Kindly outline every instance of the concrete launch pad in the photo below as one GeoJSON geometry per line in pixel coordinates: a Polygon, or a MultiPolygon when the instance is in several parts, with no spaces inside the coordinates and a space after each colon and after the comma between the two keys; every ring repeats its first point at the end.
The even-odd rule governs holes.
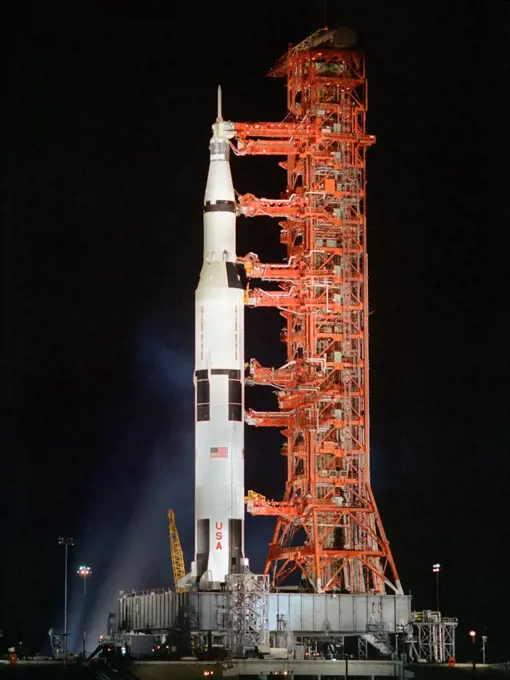
{"type": "MultiPolygon", "coordinates": [[[[54,680],[61,677],[70,680],[109,680],[114,678],[118,680],[201,680],[205,677],[256,678],[266,678],[268,673],[276,671],[277,667],[273,662],[273,669],[269,671],[267,662],[253,660],[240,660],[222,664],[212,664],[208,662],[160,662],[156,661],[136,662],[126,667],[85,666],[73,663],[65,667],[62,661],[27,662],[21,661],[13,666],[7,663],[0,663],[0,677],[7,680],[11,678],[31,680],[54,680]],[[209,677],[203,672],[212,670],[215,674],[209,677]]],[[[362,676],[368,678],[388,677],[413,678],[420,680],[462,680],[469,677],[478,677],[484,680],[503,680],[510,676],[510,664],[493,665],[477,665],[475,675],[471,664],[459,664],[454,668],[429,664],[407,665],[404,669],[405,675],[401,676],[402,668],[399,662],[375,661],[349,661],[348,672],[350,677],[362,676]]],[[[318,661],[293,663],[292,667],[286,667],[287,675],[279,675],[275,677],[300,679],[337,678],[341,680],[345,678],[345,662],[341,660],[336,662],[322,662],[318,661]],[[320,675],[313,675],[311,670],[318,671],[320,675]]]]}
{"type": "MultiPolygon", "coordinates": [[[[249,660],[233,660],[227,663],[214,665],[206,662],[198,662],[192,665],[181,662],[139,662],[131,669],[136,676],[145,680],[163,680],[167,678],[187,678],[204,676],[204,672],[213,671],[213,677],[246,678],[264,679],[275,676],[290,679],[295,678],[319,680],[323,678],[345,678],[345,664],[344,660],[334,661],[317,660],[313,661],[284,661],[247,659],[249,660]]],[[[414,674],[404,668],[401,661],[349,661],[348,670],[350,678],[359,676],[371,678],[386,677],[413,678],[414,674]]]]}

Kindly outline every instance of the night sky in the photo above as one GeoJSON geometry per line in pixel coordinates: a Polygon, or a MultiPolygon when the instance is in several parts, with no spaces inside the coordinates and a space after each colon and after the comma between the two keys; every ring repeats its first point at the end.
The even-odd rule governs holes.
{"type": "MultiPolygon", "coordinates": [[[[63,550],[56,544],[59,535],[76,537],[70,557],[70,645],[79,644],[82,597],[76,566],[90,563],[90,629],[102,633],[117,592],[172,584],[166,511],[174,508],[188,565],[193,553],[193,305],[202,252],[202,203],[218,83],[223,85],[225,118],[236,121],[281,120],[286,115],[284,82],[264,76],[285,49],[324,25],[348,24],[355,29],[367,53],[369,85],[368,132],[378,137],[368,154],[368,239],[370,260],[372,477],[375,494],[405,590],[413,594],[413,608],[435,608],[434,562],[441,562],[441,607],[445,615],[459,616],[458,656],[465,659],[469,628],[488,635],[488,659],[510,658],[509,484],[510,474],[506,397],[508,382],[507,284],[503,255],[508,253],[503,204],[501,92],[502,6],[495,2],[370,0],[221,3],[204,12],[197,3],[145,2],[18,2],[5,19],[8,84],[3,104],[5,149],[2,192],[4,304],[1,491],[3,541],[0,587],[0,623],[5,643],[20,640],[41,645],[49,628],[63,627],[63,550]]],[[[277,499],[283,494],[284,467],[278,431],[248,428],[246,446],[246,486],[277,499]]],[[[268,366],[285,361],[278,333],[283,321],[275,310],[247,310],[246,355],[268,366]]],[[[278,197],[286,182],[276,159],[233,158],[233,177],[238,192],[278,197]]],[[[238,253],[257,252],[263,261],[282,261],[277,221],[242,219],[238,223],[238,253]]],[[[253,571],[261,571],[274,520],[248,518],[247,549],[253,571]]],[[[248,406],[273,408],[272,391],[252,388],[247,395],[248,406]]]]}

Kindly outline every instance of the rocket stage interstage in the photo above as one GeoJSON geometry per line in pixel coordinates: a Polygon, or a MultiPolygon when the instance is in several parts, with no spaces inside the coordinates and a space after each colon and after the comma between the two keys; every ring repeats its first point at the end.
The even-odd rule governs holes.
{"type": "MultiPolygon", "coordinates": [[[[376,632],[391,634],[400,632],[410,619],[411,605],[411,595],[323,594],[288,592],[270,592],[265,594],[267,619],[266,624],[268,632],[281,632],[283,624],[294,636],[299,635],[316,637],[322,635],[365,635],[376,632]]],[[[160,633],[181,627],[184,613],[191,631],[215,631],[219,633],[227,631],[230,620],[229,612],[231,594],[227,592],[199,592],[179,593],[161,590],[128,593],[121,593],[118,602],[118,617],[119,629],[124,632],[160,633]]]]}

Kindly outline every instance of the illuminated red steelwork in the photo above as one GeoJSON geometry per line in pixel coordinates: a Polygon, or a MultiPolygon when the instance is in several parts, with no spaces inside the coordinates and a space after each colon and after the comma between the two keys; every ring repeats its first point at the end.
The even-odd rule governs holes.
{"type": "Polygon", "coordinates": [[[263,264],[254,252],[241,259],[249,282],[244,300],[249,307],[275,306],[286,321],[280,338],[287,346],[287,363],[282,368],[265,368],[252,358],[248,383],[276,388],[279,411],[271,412],[246,411],[246,421],[255,426],[279,427],[286,440],[281,451],[287,460],[287,479],[282,501],[272,501],[251,491],[246,499],[250,513],[278,517],[265,568],[277,586],[298,568],[304,580],[315,592],[403,592],[370,485],[368,382],[368,318],[365,189],[365,152],[376,138],[366,134],[367,86],[364,55],[357,50],[337,47],[331,42],[317,45],[313,35],[279,60],[269,75],[287,77],[287,120],[282,123],[235,123],[236,137],[232,147],[237,155],[286,155],[287,159],[279,164],[287,170],[287,190],[281,199],[264,199],[249,194],[239,197],[240,211],[248,217],[266,216],[282,218],[280,240],[287,248],[286,264],[263,264]],[[253,279],[276,282],[279,288],[269,291],[251,286],[253,279]]]}

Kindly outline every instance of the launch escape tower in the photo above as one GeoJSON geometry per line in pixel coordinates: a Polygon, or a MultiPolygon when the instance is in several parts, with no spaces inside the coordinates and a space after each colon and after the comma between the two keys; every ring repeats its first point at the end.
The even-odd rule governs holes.
{"type": "Polygon", "coordinates": [[[238,197],[241,213],[249,217],[266,216],[280,219],[280,240],[287,248],[286,264],[262,263],[254,252],[239,260],[249,281],[245,302],[250,307],[277,307],[286,321],[280,337],[287,347],[287,362],[281,368],[266,368],[252,358],[247,384],[271,386],[277,390],[278,412],[246,412],[246,420],[250,425],[280,428],[285,438],[281,453],[287,458],[287,479],[282,501],[272,501],[254,492],[247,493],[247,510],[255,515],[273,515],[277,520],[265,568],[273,586],[281,585],[292,572],[300,569],[302,581],[314,592],[403,593],[400,581],[371,488],[369,447],[368,306],[365,180],[365,154],[376,138],[366,133],[367,91],[364,55],[355,48],[350,29],[320,30],[287,52],[267,75],[287,78],[287,116],[283,123],[234,123],[235,137],[231,144],[236,155],[271,155],[288,157],[280,165],[288,172],[285,197],[273,200],[247,195],[238,197]],[[267,291],[250,285],[255,279],[279,284],[276,290],[267,291]]]}

